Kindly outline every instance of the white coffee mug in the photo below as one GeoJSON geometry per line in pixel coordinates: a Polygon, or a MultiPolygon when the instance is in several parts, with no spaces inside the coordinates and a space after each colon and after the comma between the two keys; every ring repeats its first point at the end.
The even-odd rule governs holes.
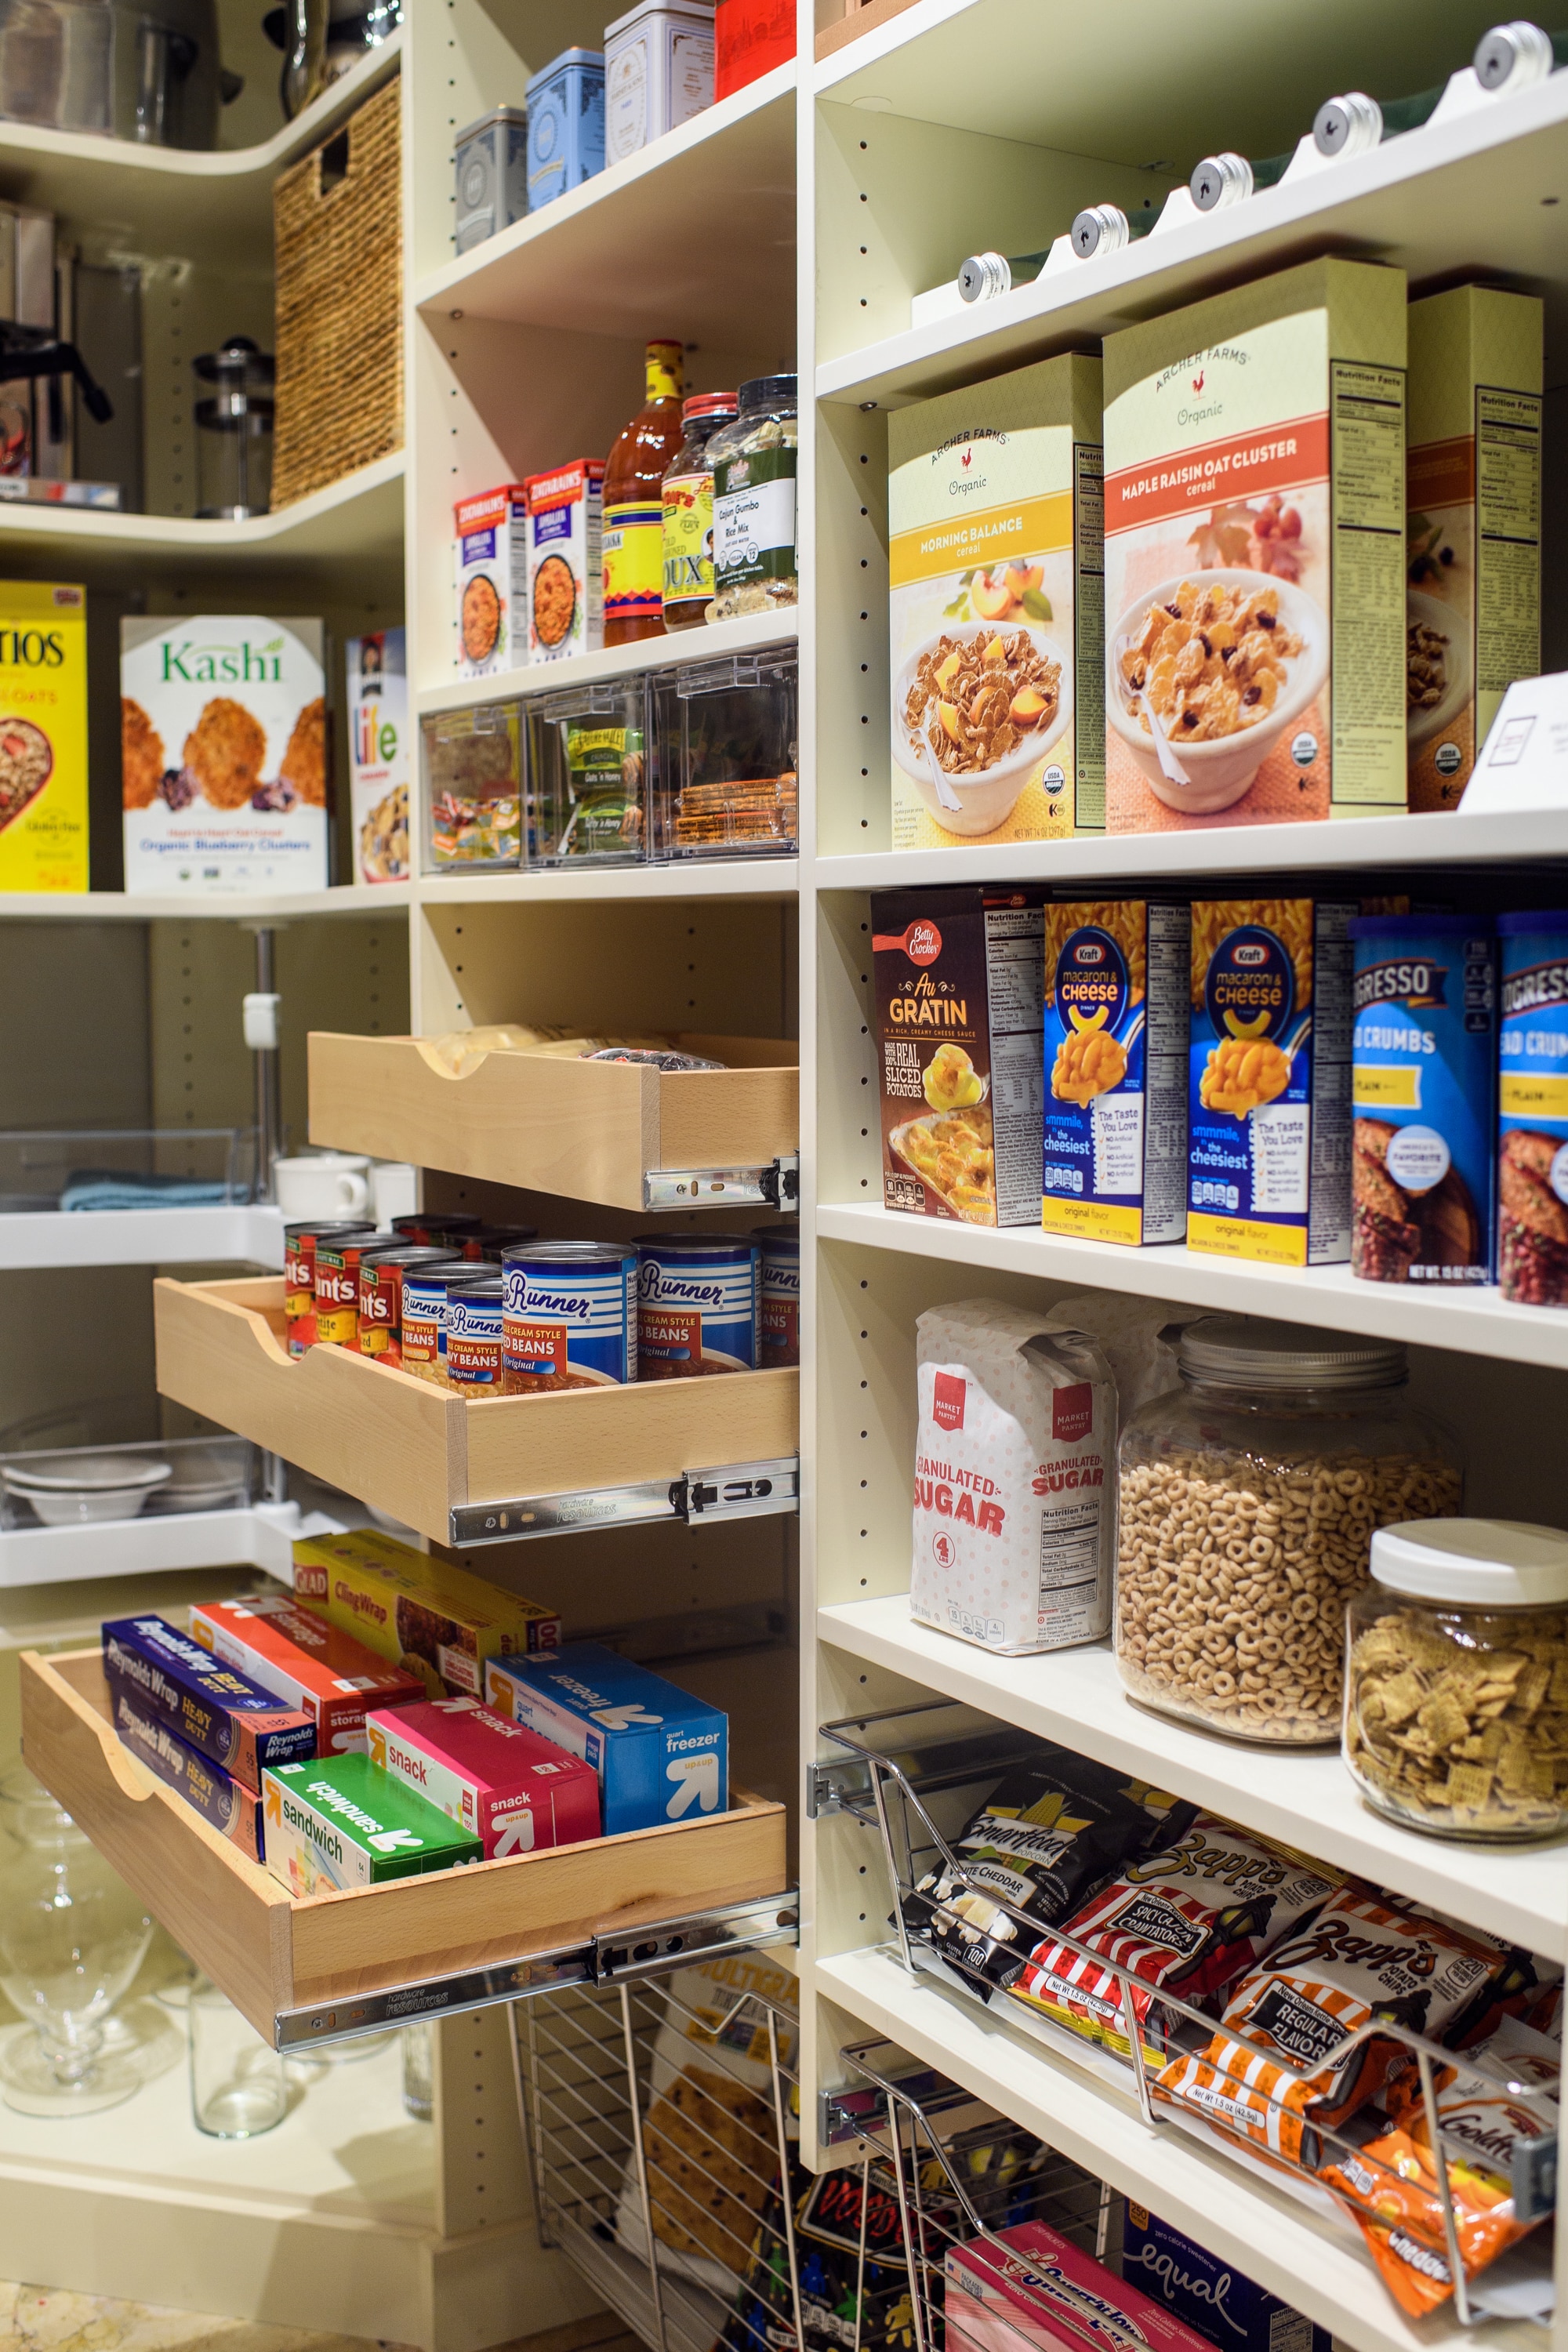
{"type": "Polygon", "coordinates": [[[370,1160],[366,1157],[333,1154],[314,1154],[280,1159],[274,1163],[275,1195],[286,1219],[365,1215],[371,1204],[370,1160]]]}

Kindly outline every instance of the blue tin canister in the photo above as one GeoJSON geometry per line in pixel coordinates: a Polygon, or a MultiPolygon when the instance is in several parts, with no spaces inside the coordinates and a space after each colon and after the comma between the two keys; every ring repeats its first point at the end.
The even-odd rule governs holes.
{"type": "Polygon", "coordinates": [[[603,52],[574,47],[562,54],[527,84],[527,157],[528,208],[531,213],[602,171],[605,163],[605,61],[603,52]]]}
{"type": "Polygon", "coordinates": [[[712,1234],[657,1234],[637,1238],[638,1375],[643,1379],[676,1379],[758,1368],[761,1248],[753,1235],[732,1238],[712,1234]]]}
{"type": "Polygon", "coordinates": [[[637,1379],[637,1261],[635,1250],[616,1244],[542,1241],[503,1252],[503,1285],[501,1384],[508,1394],[630,1382],[637,1379]]]}

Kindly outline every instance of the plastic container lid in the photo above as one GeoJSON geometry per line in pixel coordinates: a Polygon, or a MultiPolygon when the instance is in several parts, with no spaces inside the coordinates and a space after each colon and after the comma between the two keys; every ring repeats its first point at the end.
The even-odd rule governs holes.
{"type": "Polygon", "coordinates": [[[798,378],[795,373],[764,376],[742,383],[739,388],[738,400],[741,412],[783,405],[795,407],[798,397],[798,378]]]}
{"type": "Polygon", "coordinates": [[[695,419],[736,415],[738,407],[738,394],[732,391],[689,395],[682,403],[682,421],[686,424],[695,419]]]}
{"type": "Polygon", "coordinates": [[[1374,1531],[1371,1546],[1371,1570],[1375,1581],[1391,1590],[1423,1599],[1489,1607],[1560,1607],[1568,1602],[1568,1531],[1531,1523],[1463,1517],[1411,1522],[1374,1531]]]}
{"type": "Polygon", "coordinates": [[[1407,1355],[1404,1345],[1331,1334],[1317,1328],[1264,1319],[1218,1315],[1203,1317],[1183,1328],[1177,1345],[1178,1367],[1184,1377],[1279,1392],[1304,1388],[1352,1390],[1391,1386],[1402,1382],[1407,1375],[1407,1355]]]}

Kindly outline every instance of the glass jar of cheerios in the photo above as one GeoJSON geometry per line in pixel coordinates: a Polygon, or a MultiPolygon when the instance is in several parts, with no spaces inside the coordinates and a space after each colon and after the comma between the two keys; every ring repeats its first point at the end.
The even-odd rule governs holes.
{"type": "Polygon", "coordinates": [[[1233,1737],[1281,1744],[1327,1744],[1340,1737],[1346,1603],[1367,1584],[1373,1530],[1406,1519],[1450,1517],[1461,1508],[1462,1481],[1457,1440],[1407,1399],[1404,1347],[1290,1325],[1209,1315],[1185,1327],[1175,1342],[1180,1386],[1151,1401],[1130,1420],[1119,1445],[1119,1546],[1114,1642],[1121,1679],[1137,1700],[1233,1737]]]}

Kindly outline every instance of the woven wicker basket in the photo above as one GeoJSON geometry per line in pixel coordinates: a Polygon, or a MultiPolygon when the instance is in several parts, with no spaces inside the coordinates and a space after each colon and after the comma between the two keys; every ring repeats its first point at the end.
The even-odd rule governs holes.
{"type": "Polygon", "coordinates": [[[401,446],[403,439],[399,84],[395,76],[356,111],[331,139],[278,178],[274,191],[276,293],[276,401],[272,505],[283,508],[401,446]]]}

